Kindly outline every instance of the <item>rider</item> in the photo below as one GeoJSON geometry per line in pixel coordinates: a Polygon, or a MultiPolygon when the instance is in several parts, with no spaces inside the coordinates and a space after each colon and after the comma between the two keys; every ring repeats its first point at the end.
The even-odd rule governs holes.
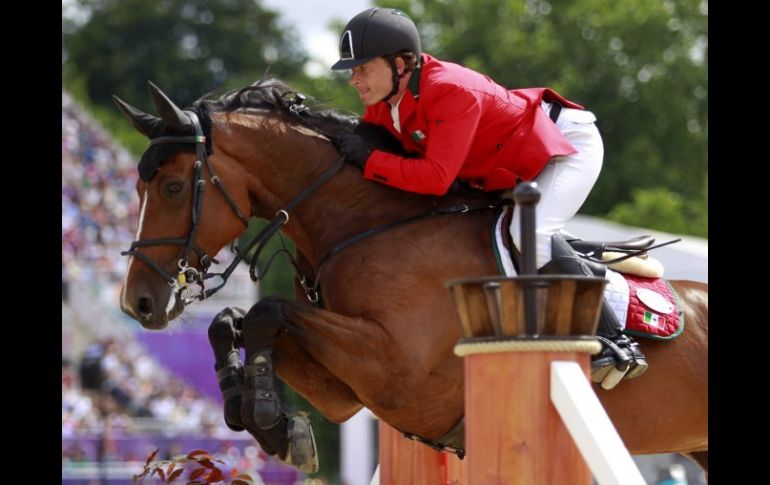
{"type": "MultiPolygon", "coordinates": [[[[580,208],[598,178],[603,158],[603,145],[593,114],[548,88],[507,90],[486,76],[454,63],[446,62],[422,52],[420,38],[414,22],[400,10],[387,8],[369,8],[352,18],[344,28],[340,41],[340,59],[332,66],[333,70],[351,70],[350,84],[356,89],[366,108],[363,121],[386,127],[414,157],[407,158],[380,150],[356,132],[338,136],[333,141],[345,158],[362,169],[364,178],[415,193],[444,195],[457,178],[474,188],[492,192],[512,188],[520,181],[536,180],[542,197],[536,208],[537,225],[536,238],[538,269],[552,260],[552,238],[580,208]]],[[[592,363],[593,381],[600,382],[614,366],[628,378],[636,377],[646,370],[646,361],[637,343],[622,333],[622,328],[609,304],[604,301],[597,334],[607,339],[604,350],[592,363]]],[[[558,257],[559,273],[586,274],[586,266],[569,250],[569,257],[558,257]]],[[[520,209],[515,208],[510,229],[515,244],[520,247],[520,209]]]]}

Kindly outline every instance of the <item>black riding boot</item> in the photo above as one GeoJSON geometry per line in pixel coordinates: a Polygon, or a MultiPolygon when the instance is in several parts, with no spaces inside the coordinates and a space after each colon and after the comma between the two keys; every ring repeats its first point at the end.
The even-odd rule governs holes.
{"type": "MultiPolygon", "coordinates": [[[[603,388],[608,389],[615,387],[620,380],[637,377],[646,371],[648,365],[639,345],[626,335],[622,333],[622,328],[613,310],[605,298],[602,304],[597,331],[597,337],[603,345],[603,350],[592,361],[592,381],[601,382],[603,388]]],[[[552,237],[552,260],[541,268],[539,272],[545,274],[568,274],[605,277],[605,266],[590,265],[577,254],[561,235],[557,234],[552,237]]]]}

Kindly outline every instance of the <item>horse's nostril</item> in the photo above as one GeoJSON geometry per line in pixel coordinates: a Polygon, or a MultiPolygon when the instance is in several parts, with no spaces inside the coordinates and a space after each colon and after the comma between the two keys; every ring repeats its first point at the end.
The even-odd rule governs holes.
{"type": "Polygon", "coordinates": [[[154,309],[154,302],[152,296],[142,297],[138,299],[137,309],[141,317],[145,318],[149,318],[152,314],[154,309]]]}

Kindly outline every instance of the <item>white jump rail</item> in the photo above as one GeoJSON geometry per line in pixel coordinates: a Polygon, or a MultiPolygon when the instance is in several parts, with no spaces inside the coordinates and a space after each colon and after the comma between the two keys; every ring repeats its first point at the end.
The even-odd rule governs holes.
{"type": "Polygon", "coordinates": [[[574,362],[552,362],[551,367],[551,400],[594,477],[600,485],[642,485],[646,483],[636,465],[590,385],[579,365],[574,362]]]}

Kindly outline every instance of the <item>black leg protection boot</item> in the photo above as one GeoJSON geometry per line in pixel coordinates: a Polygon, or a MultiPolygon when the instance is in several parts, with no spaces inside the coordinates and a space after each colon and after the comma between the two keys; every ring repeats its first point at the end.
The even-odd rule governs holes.
{"type": "Polygon", "coordinates": [[[224,421],[229,428],[235,431],[244,431],[240,416],[242,388],[244,376],[243,365],[240,359],[238,341],[240,337],[237,323],[245,316],[242,310],[235,308],[226,308],[215,317],[208,330],[208,335],[215,357],[215,368],[220,389],[224,399],[224,421]]]}
{"type": "Polygon", "coordinates": [[[266,430],[272,428],[283,417],[280,398],[275,388],[274,379],[275,379],[272,360],[272,348],[258,349],[247,357],[247,365],[245,365],[243,403],[241,409],[241,420],[250,429],[266,430]]]}
{"type": "Polygon", "coordinates": [[[307,473],[317,472],[319,466],[317,449],[310,421],[305,413],[289,416],[283,412],[280,399],[275,389],[275,377],[271,348],[259,349],[248,356],[244,374],[243,402],[241,412],[241,418],[245,426],[258,440],[267,454],[276,454],[285,462],[307,473]]]}
{"type": "Polygon", "coordinates": [[[241,411],[241,420],[245,428],[256,438],[267,453],[276,455],[285,462],[306,473],[316,472],[319,466],[318,455],[310,421],[305,413],[291,414],[284,412],[276,385],[276,375],[273,354],[273,347],[285,324],[281,300],[268,298],[254,305],[242,321],[242,337],[246,353],[241,411]]]}
{"type": "Polygon", "coordinates": [[[243,377],[243,367],[238,350],[234,350],[229,354],[224,364],[217,363],[215,366],[220,389],[224,400],[224,416],[225,424],[231,429],[235,431],[244,431],[240,418],[243,377]]]}
{"type": "Polygon", "coordinates": [[[289,421],[281,408],[281,402],[277,392],[274,387],[274,376],[272,360],[272,349],[268,348],[259,350],[247,356],[247,364],[244,369],[244,381],[241,407],[239,411],[241,421],[251,435],[256,438],[260,445],[267,454],[282,457],[286,454],[288,447],[288,436],[287,429],[289,421]]]}
{"type": "MultiPolygon", "coordinates": [[[[613,310],[607,301],[603,300],[597,331],[597,337],[604,347],[601,353],[592,360],[592,382],[601,382],[603,388],[610,389],[614,387],[624,378],[639,377],[647,368],[647,362],[637,343],[622,333],[622,329],[613,310]]],[[[583,261],[561,235],[555,234],[552,238],[552,260],[541,268],[539,273],[548,274],[560,274],[604,277],[604,272],[602,268],[591,267],[583,261]]]]}

